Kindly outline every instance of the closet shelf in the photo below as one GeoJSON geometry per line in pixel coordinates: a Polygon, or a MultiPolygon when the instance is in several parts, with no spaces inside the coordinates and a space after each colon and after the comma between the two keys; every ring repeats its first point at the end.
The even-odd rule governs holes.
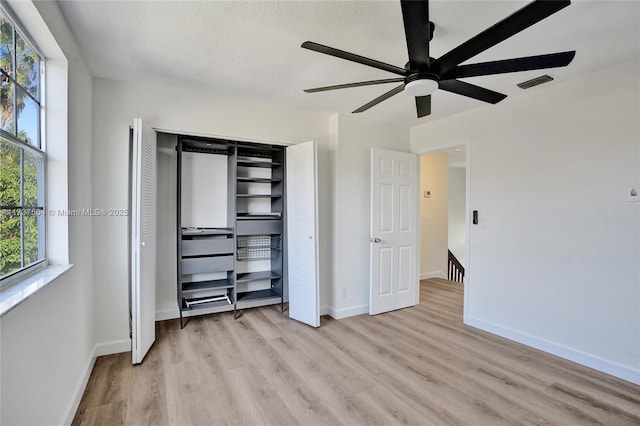
{"type": "Polygon", "coordinates": [[[201,292],[210,290],[214,290],[234,287],[233,283],[226,279],[221,279],[217,280],[212,280],[192,282],[182,282],[182,294],[201,292]]]}
{"type": "Polygon", "coordinates": [[[279,162],[265,161],[254,160],[242,159],[243,160],[238,159],[237,164],[238,167],[249,167],[270,168],[279,166],[283,165],[279,162]]]}
{"type": "Polygon", "coordinates": [[[238,198],[280,198],[283,196],[280,194],[236,194],[238,198]]]}
{"type": "Polygon", "coordinates": [[[282,182],[282,179],[274,178],[268,178],[248,177],[238,177],[236,178],[237,182],[258,183],[275,183],[282,182]]]}
{"type": "Polygon", "coordinates": [[[246,282],[256,281],[260,280],[277,279],[281,278],[280,275],[272,271],[260,271],[262,272],[238,273],[237,276],[237,283],[246,282]]]}
{"type": "Polygon", "coordinates": [[[243,156],[250,156],[248,153],[252,155],[266,155],[265,151],[272,153],[281,152],[284,146],[280,145],[262,144],[257,145],[253,143],[237,142],[238,151],[238,155],[243,156]]]}
{"type": "Polygon", "coordinates": [[[233,235],[233,228],[181,228],[181,232],[183,236],[198,236],[219,235],[233,235]]]}
{"type": "Polygon", "coordinates": [[[242,302],[265,299],[275,298],[279,298],[282,296],[278,292],[273,289],[264,289],[266,290],[261,290],[239,293],[238,292],[237,300],[239,303],[242,302]]]}
{"type": "Polygon", "coordinates": [[[182,137],[182,151],[185,152],[199,153],[214,154],[229,156],[233,154],[232,145],[226,140],[213,140],[205,138],[193,137],[182,137]]]}
{"type": "Polygon", "coordinates": [[[183,152],[200,153],[206,154],[225,155],[231,155],[231,153],[226,150],[222,149],[218,149],[205,147],[193,146],[184,146],[183,148],[183,152]]]}
{"type": "Polygon", "coordinates": [[[256,220],[269,219],[269,220],[281,218],[281,213],[277,212],[254,213],[240,212],[237,215],[237,220],[256,220]]]}

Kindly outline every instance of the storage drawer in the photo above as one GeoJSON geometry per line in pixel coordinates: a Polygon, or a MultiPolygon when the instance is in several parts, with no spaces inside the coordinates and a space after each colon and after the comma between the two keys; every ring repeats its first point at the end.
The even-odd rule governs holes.
{"type": "Polygon", "coordinates": [[[218,254],[233,253],[234,249],[233,238],[198,238],[200,239],[184,240],[182,242],[182,256],[194,256],[214,254],[218,254]]]}
{"type": "Polygon", "coordinates": [[[282,234],[282,224],[280,220],[239,220],[237,223],[237,235],[257,235],[282,234]]]}
{"type": "Polygon", "coordinates": [[[181,273],[185,275],[225,271],[233,270],[234,266],[233,255],[229,255],[227,256],[222,256],[206,257],[182,259],[182,269],[181,273]]]}

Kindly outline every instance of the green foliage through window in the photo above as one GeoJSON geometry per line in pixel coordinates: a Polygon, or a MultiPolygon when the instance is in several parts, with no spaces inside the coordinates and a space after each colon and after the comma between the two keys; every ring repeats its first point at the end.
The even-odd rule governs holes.
{"type": "Polygon", "coordinates": [[[30,44],[20,35],[4,14],[0,10],[0,278],[44,259],[44,172],[45,154],[40,149],[40,117],[41,109],[40,100],[41,92],[40,81],[41,59],[30,44]],[[32,145],[29,149],[25,144],[32,145]]]}
{"type": "Polygon", "coordinates": [[[40,71],[41,59],[31,46],[20,35],[4,15],[0,12],[0,128],[21,140],[39,148],[40,144],[39,126],[40,118],[40,89],[40,71]]]}

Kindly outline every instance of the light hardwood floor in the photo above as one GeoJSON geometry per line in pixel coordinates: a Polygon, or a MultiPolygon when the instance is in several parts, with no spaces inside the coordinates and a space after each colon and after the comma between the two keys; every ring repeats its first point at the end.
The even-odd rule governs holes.
{"type": "Polygon", "coordinates": [[[132,367],[130,352],[98,358],[74,421],[74,425],[121,424],[180,425],[255,424],[289,425],[351,424],[382,425],[404,424],[427,425],[438,424],[499,425],[510,424],[605,425],[640,425],[640,387],[462,324],[462,285],[432,278],[422,282],[420,306],[375,316],[363,315],[342,320],[323,318],[320,329],[314,329],[290,320],[275,307],[248,310],[237,320],[229,313],[192,318],[183,331],[176,320],[157,323],[157,340],[142,365],[132,367]]]}

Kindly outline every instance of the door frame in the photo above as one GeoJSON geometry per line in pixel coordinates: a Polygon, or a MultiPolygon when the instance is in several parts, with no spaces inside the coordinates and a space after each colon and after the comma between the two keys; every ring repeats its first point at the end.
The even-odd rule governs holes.
{"type": "MultiPolygon", "coordinates": [[[[471,147],[470,138],[466,137],[431,145],[412,152],[420,156],[433,153],[444,152],[457,147],[464,147],[466,155],[465,196],[465,259],[464,263],[465,271],[463,295],[463,322],[467,324],[467,318],[469,318],[469,299],[471,280],[470,243],[471,219],[471,187],[470,183],[471,169],[471,147]]],[[[420,229],[419,241],[421,241],[422,234],[422,230],[420,229]]]]}

